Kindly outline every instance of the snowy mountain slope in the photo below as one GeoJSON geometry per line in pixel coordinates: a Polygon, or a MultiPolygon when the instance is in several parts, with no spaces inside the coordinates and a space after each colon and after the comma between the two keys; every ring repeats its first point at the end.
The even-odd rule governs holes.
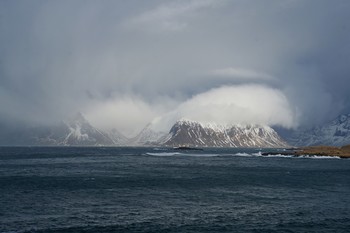
{"type": "Polygon", "coordinates": [[[117,130],[115,129],[113,129],[107,132],[109,138],[113,141],[113,145],[117,145],[122,146],[126,144],[128,140],[128,138],[126,137],[117,130]]]}
{"type": "Polygon", "coordinates": [[[69,121],[65,122],[65,124],[69,131],[62,142],[63,145],[113,145],[114,143],[112,139],[108,135],[108,134],[94,127],[85,119],[81,113],[78,113],[74,118],[69,121]]]}
{"type": "Polygon", "coordinates": [[[14,145],[67,146],[188,146],[211,147],[285,147],[287,145],[272,128],[267,126],[251,125],[244,126],[236,125],[202,124],[198,122],[187,120],[181,120],[176,122],[171,128],[169,132],[159,132],[156,126],[151,123],[146,126],[136,137],[129,139],[122,135],[116,130],[105,132],[94,127],[86,120],[82,114],[78,113],[72,119],[65,121],[53,126],[29,127],[20,133],[16,132],[16,139],[12,140],[8,140],[14,145]]]}
{"type": "Polygon", "coordinates": [[[300,130],[295,132],[288,140],[291,145],[296,146],[300,146],[323,145],[342,146],[350,143],[350,113],[345,115],[341,115],[332,121],[320,126],[307,130],[300,130]]]}
{"type": "Polygon", "coordinates": [[[67,121],[62,122],[58,125],[47,128],[44,133],[39,134],[34,132],[36,144],[39,145],[52,145],[75,146],[103,146],[118,145],[124,143],[125,139],[120,133],[115,130],[107,133],[92,126],[84,117],[81,113],[77,113],[74,117],[67,121]]]}
{"type": "Polygon", "coordinates": [[[155,146],[161,145],[164,140],[166,140],[168,134],[164,132],[160,132],[154,129],[153,130],[153,125],[150,123],[135,137],[131,139],[127,142],[127,145],[136,146],[148,146],[157,145],[155,146]]]}
{"type": "Polygon", "coordinates": [[[170,131],[170,136],[163,144],[166,146],[180,146],[184,145],[188,146],[211,147],[284,147],[288,146],[286,142],[282,140],[276,132],[271,128],[267,126],[253,125],[241,126],[243,125],[231,125],[209,124],[203,124],[195,121],[187,120],[180,120],[174,124],[170,131]]]}

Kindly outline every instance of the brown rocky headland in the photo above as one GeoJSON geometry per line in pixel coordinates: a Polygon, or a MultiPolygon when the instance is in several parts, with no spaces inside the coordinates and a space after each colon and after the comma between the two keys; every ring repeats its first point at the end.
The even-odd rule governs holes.
{"type": "Polygon", "coordinates": [[[319,146],[313,146],[298,148],[288,149],[288,152],[268,152],[262,153],[263,156],[274,155],[284,155],[288,156],[293,155],[297,157],[300,156],[324,156],[335,157],[346,158],[350,158],[350,145],[348,145],[340,147],[330,146],[321,145],[319,146]]]}
{"type": "Polygon", "coordinates": [[[313,146],[300,148],[294,151],[295,155],[297,156],[308,155],[327,156],[334,156],[342,158],[350,158],[350,145],[348,145],[341,147],[327,146],[321,145],[319,146],[313,146]]]}

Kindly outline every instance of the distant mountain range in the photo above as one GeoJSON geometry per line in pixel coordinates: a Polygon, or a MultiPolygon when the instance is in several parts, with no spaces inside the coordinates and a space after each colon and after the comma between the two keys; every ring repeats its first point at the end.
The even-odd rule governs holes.
{"type": "Polygon", "coordinates": [[[8,137],[5,141],[4,145],[24,145],[47,146],[102,146],[123,145],[128,139],[125,137],[116,130],[112,130],[109,132],[105,132],[94,127],[87,121],[81,113],[79,113],[67,121],[63,121],[53,126],[45,126],[25,127],[21,129],[16,129],[16,131],[10,135],[8,137]]]}
{"type": "Polygon", "coordinates": [[[303,129],[293,132],[291,136],[286,139],[290,145],[297,146],[306,146],[319,145],[342,146],[350,144],[350,114],[343,115],[339,116],[335,119],[322,125],[308,129],[303,129]]]}
{"type": "Polygon", "coordinates": [[[148,124],[135,138],[127,138],[120,133],[116,129],[106,132],[98,129],[92,126],[84,117],[81,113],[66,121],[63,121],[54,126],[46,127],[36,127],[28,128],[19,134],[20,138],[13,139],[11,145],[27,145],[50,146],[166,146],[173,147],[180,146],[203,147],[284,147],[288,144],[281,139],[273,129],[267,126],[251,125],[243,126],[235,125],[227,126],[215,124],[203,124],[195,121],[185,120],[180,120],[175,123],[168,132],[160,132],[154,129],[153,124],[148,124]]]}
{"type": "Polygon", "coordinates": [[[223,125],[211,123],[204,123],[183,119],[178,121],[170,128],[168,132],[158,132],[153,125],[149,123],[135,138],[127,138],[115,129],[108,131],[103,131],[93,126],[86,120],[82,114],[79,113],[67,121],[63,121],[54,126],[28,127],[24,129],[19,129],[11,134],[0,136],[0,143],[3,145],[26,145],[49,146],[157,146],[176,147],[180,146],[199,147],[259,147],[272,148],[294,146],[325,145],[330,145],[341,146],[350,143],[350,114],[340,116],[336,119],[328,123],[321,126],[306,130],[298,130],[285,137],[286,141],[271,127],[263,125],[223,125]]]}
{"type": "Polygon", "coordinates": [[[171,147],[185,146],[194,147],[271,147],[285,147],[289,145],[282,139],[278,135],[273,129],[267,126],[251,125],[244,126],[236,125],[204,124],[194,121],[183,119],[178,121],[173,125],[168,133],[157,132],[149,125],[141,131],[139,135],[134,139],[133,144],[138,145],[166,146],[171,147]]]}

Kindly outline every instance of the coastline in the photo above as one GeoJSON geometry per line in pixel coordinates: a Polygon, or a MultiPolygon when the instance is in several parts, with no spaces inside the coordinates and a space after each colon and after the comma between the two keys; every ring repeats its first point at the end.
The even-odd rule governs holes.
{"type": "Polygon", "coordinates": [[[281,152],[283,153],[277,152],[268,152],[261,154],[265,156],[278,154],[281,155],[293,155],[297,157],[300,156],[312,155],[321,156],[333,157],[346,158],[350,158],[350,145],[348,145],[340,147],[330,146],[321,145],[317,146],[313,146],[298,148],[292,149],[291,148],[289,152],[281,152]]]}

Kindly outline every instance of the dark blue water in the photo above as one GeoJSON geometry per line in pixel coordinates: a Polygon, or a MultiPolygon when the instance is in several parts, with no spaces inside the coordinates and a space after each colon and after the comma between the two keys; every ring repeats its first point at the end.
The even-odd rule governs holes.
{"type": "Polygon", "coordinates": [[[0,151],[0,232],[150,232],[350,232],[350,160],[344,159],[296,158],[266,157],[259,156],[258,151],[253,149],[208,149],[177,154],[163,149],[142,148],[10,148],[2,147],[0,151]]]}

